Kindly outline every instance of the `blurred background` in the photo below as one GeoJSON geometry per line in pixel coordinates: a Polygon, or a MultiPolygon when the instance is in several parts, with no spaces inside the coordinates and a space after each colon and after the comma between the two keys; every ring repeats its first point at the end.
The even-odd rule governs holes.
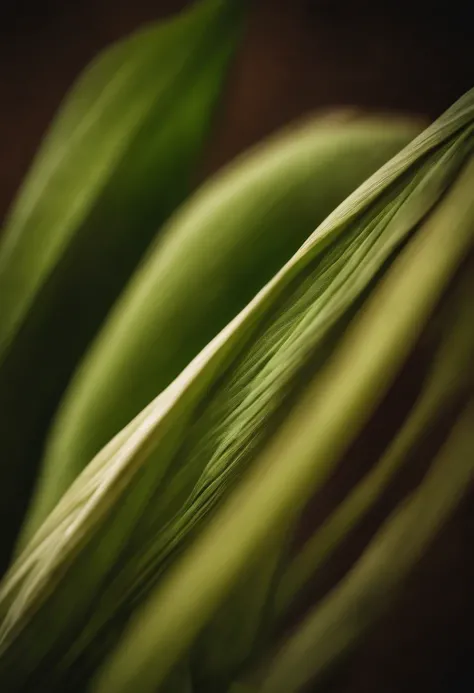
{"type": "MultiPolygon", "coordinates": [[[[373,0],[252,0],[245,33],[200,170],[201,178],[216,170],[233,156],[284,124],[312,110],[344,106],[419,114],[431,121],[474,84],[474,41],[469,6],[456,0],[443,4],[442,10],[419,0],[378,3],[373,0]]],[[[102,48],[148,21],[169,15],[189,4],[180,0],[1,0],[0,15],[0,223],[63,96],[83,68],[102,48]]],[[[474,690],[474,647],[471,624],[474,620],[474,493],[470,494],[409,580],[398,601],[357,652],[327,684],[326,693],[410,693],[415,691],[461,693],[474,690]]],[[[376,525],[405,490],[418,481],[423,465],[422,459],[399,478],[374,513],[351,538],[350,544],[331,561],[317,590],[336,581],[367,542],[376,525]]],[[[319,501],[327,507],[351,482],[351,468],[347,466],[319,501]]],[[[377,444],[373,437],[361,444],[357,457],[358,469],[377,444]]],[[[400,399],[409,387],[409,372],[400,388],[400,399]]]]}

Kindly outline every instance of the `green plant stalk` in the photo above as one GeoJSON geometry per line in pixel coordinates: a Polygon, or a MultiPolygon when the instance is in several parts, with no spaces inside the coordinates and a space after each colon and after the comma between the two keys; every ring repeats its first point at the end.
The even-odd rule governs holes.
{"type": "Polygon", "coordinates": [[[321,674],[341,656],[356,645],[360,637],[389,606],[390,600],[401,586],[405,578],[448,517],[454,510],[474,475],[474,406],[472,400],[456,424],[447,442],[417,491],[404,501],[384,525],[349,574],[303,622],[278,652],[261,682],[252,687],[255,693],[294,693],[321,674]]]}
{"type": "Polygon", "coordinates": [[[283,531],[324,479],[366,421],[393,379],[466,252],[471,248],[474,240],[474,200],[471,193],[474,185],[474,163],[470,162],[449,193],[401,255],[364,312],[348,331],[340,347],[322,375],[311,385],[300,403],[255,465],[203,533],[137,612],[125,632],[119,645],[106,662],[90,690],[96,693],[120,693],[137,688],[143,693],[153,692],[184,654],[245,570],[247,563],[262,549],[270,533],[283,531]],[[457,224],[456,234],[446,244],[446,229],[455,217],[457,224]]]}
{"type": "Polygon", "coordinates": [[[446,316],[444,323],[447,334],[436,354],[425,385],[406,422],[378,463],[357,485],[309,540],[287,569],[278,588],[276,599],[276,611],[279,617],[285,614],[296,596],[360,520],[372,507],[414,447],[436,423],[440,415],[461,392],[472,386],[474,355],[474,322],[472,318],[472,299],[474,289],[470,276],[453,300],[453,305],[449,309],[455,316],[446,316]]]}

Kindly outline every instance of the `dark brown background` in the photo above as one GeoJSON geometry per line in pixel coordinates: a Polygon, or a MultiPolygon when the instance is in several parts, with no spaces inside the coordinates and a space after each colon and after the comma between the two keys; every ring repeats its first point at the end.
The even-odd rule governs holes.
{"type": "MultiPolygon", "coordinates": [[[[413,0],[380,7],[375,1],[255,0],[242,46],[235,64],[213,138],[202,163],[203,174],[215,169],[245,147],[295,117],[314,108],[347,105],[421,113],[433,119],[474,83],[474,52],[467,9],[459,2],[444,3],[442,13],[413,0]]],[[[187,4],[182,0],[3,0],[0,11],[0,221],[4,214],[63,95],[85,64],[110,41],[123,36],[144,22],[167,14],[187,4]]],[[[471,494],[408,582],[399,601],[329,687],[335,693],[386,693],[423,691],[460,693],[474,690],[472,630],[474,615],[474,517],[471,494]]],[[[332,562],[326,580],[339,576],[348,560],[361,549],[386,507],[379,508],[352,539],[344,557],[332,562]]],[[[391,490],[384,502],[388,505],[420,474],[415,470],[391,490]]],[[[332,486],[337,497],[347,480],[332,486]]]]}

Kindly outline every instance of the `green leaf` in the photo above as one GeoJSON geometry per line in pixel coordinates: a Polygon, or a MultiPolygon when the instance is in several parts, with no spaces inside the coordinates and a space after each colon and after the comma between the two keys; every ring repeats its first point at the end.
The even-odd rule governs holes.
{"type": "Polygon", "coordinates": [[[4,463],[1,483],[7,500],[1,511],[7,530],[2,540],[7,550],[28,496],[47,427],[73,369],[162,223],[189,193],[195,166],[204,144],[239,33],[241,8],[229,0],[204,0],[177,17],[144,30],[108,50],[91,65],[69,95],[42,146],[10,214],[0,241],[0,408],[3,412],[0,433],[4,463]]]}
{"type": "Polygon", "coordinates": [[[344,579],[308,616],[277,653],[273,662],[263,676],[263,682],[253,688],[260,693],[295,693],[319,675],[357,644],[361,636],[388,607],[393,597],[403,584],[403,580],[415,564],[444,522],[454,510],[474,477],[474,405],[471,401],[453,430],[447,442],[417,491],[405,500],[379,531],[362,556],[344,579]]]}

